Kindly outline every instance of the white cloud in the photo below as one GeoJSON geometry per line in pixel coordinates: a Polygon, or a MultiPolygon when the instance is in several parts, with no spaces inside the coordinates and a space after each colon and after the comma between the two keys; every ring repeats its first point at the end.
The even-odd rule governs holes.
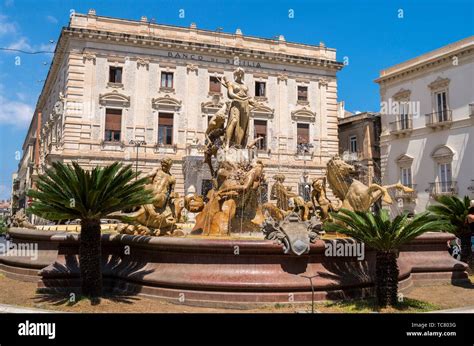
{"type": "Polygon", "coordinates": [[[46,43],[38,45],[31,45],[29,42],[28,38],[22,36],[18,39],[6,47],[12,51],[5,51],[8,53],[15,53],[14,49],[15,50],[19,50],[29,52],[38,51],[52,53],[54,52],[55,46],[57,44],[46,43]]]}
{"type": "Polygon", "coordinates": [[[23,127],[28,126],[31,120],[33,113],[33,107],[26,103],[14,100],[10,100],[0,95],[0,124],[11,125],[19,127],[23,127]]]}
{"type": "Polygon", "coordinates": [[[8,49],[17,50],[30,51],[32,50],[32,46],[28,43],[28,39],[25,37],[20,37],[18,40],[13,43],[12,43],[7,47],[8,49]]]}
{"type": "Polygon", "coordinates": [[[46,18],[49,22],[53,24],[57,24],[58,22],[58,18],[57,20],[54,16],[48,15],[46,18]]]}
{"type": "Polygon", "coordinates": [[[0,14],[0,36],[6,35],[9,34],[15,34],[17,31],[17,26],[15,23],[11,22],[8,21],[8,17],[4,15],[0,14]]]}

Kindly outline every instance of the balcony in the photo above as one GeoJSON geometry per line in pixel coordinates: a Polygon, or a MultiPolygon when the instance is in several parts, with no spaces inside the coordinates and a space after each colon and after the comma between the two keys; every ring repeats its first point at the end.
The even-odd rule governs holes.
{"type": "Polygon", "coordinates": [[[413,192],[406,192],[402,190],[397,189],[393,189],[393,197],[396,199],[400,198],[408,200],[413,200],[417,198],[417,184],[404,184],[404,186],[408,187],[414,190],[413,192]]]}
{"type": "Polygon", "coordinates": [[[426,114],[426,126],[432,128],[437,128],[448,127],[451,125],[452,121],[452,110],[447,109],[442,111],[426,114]]]}
{"type": "Polygon", "coordinates": [[[412,115],[409,115],[405,117],[400,119],[400,118],[396,121],[390,123],[390,131],[392,134],[399,135],[405,135],[411,133],[413,129],[413,119],[412,115]]]}
{"type": "Polygon", "coordinates": [[[434,198],[438,196],[445,195],[456,195],[458,192],[457,182],[455,181],[448,181],[444,182],[437,182],[429,183],[429,188],[425,192],[429,192],[430,196],[434,198]]]}

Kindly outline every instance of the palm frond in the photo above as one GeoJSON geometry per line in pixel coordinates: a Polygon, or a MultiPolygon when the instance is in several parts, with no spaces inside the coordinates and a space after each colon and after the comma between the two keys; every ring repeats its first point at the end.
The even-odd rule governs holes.
{"type": "Polygon", "coordinates": [[[456,196],[445,196],[443,195],[436,198],[437,204],[432,205],[428,206],[428,210],[439,218],[449,221],[452,225],[449,232],[454,233],[456,235],[463,233],[466,229],[466,225],[465,223],[470,203],[470,200],[468,196],[464,196],[462,199],[456,196]]]}
{"type": "Polygon", "coordinates": [[[132,169],[130,165],[125,166],[117,162],[105,167],[96,167],[89,171],[83,169],[76,161],[70,165],[56,162],[39,177],[35,190],[30,190],[27,194],[35,200],[28,211],[49,220],[80,219],[101,219],[114,212],[141,205],[152,203],[153,199],[151,191],[144,189],[148,179],[136,179],[137,175],[132,169]]]}
{"type": "Polygon", "coordinates": [[[336,231],[352,237],[379,251],[391,251],[412,240],[423,233],[430,231],[446,231],[452,227],[449,221],[438,217],[433,214],[426,212],[416,215],[413,219],[409,219],[407,213],[397,216],[392,222],[387,210],[382,210],[376,213],[350,211],[342,208],[338,213],[331,213],[332,218],[338,222],[325,222],[324,229],[328,231],[336,231]]]}

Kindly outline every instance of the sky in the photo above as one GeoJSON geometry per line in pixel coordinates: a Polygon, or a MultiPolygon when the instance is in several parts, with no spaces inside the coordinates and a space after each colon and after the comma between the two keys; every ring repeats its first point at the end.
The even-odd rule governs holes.
{"type": "Polygon", "coordinates": [[[108,0],[90,1],[68,0],[0,0],[0,200],[9,198],[11,190],[11,174],[17,170],[23,141],[52,59],[52,54],[46,52],[53,51],[62,27],[68,26],[70,12],[85,13],[93,7],[98,15],[139,20],[142,15],[161,24],[188,26],[193,22],[200,28],[211,30],[222,28],[224,32],[234,33],[238,27],[245,35],[273,38],[281,34],[289,41],[311,44],[323,42],[326,46],[337,49],[337,59],[347,64],[338,74],[338,97],[349,111],[378,111],[380,106],[378,85],[374,81],[382,69],[472,35],[474,31],[474,0],[328,0],[324,1],[234,0],[108,0]],[[8,50],[4,48],[38,53],[29,54],[8,50]]]}

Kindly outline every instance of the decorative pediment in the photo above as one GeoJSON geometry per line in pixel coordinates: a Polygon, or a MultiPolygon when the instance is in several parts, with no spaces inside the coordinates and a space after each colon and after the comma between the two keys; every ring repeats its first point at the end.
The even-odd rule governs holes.
{"type": "Polygon", "coordinates": [[[411,166],[412,163],[414,159],[412,156],[405,154],[401,154],[396,160],[397,164],[400,166],[411,166]]]}
{"type": "Polygon", "coordinates": [[[221,108],[222,108],[224,104],[223,102],[208,101],[206,102],[202,102],[201,104],[201,108],[202,112],[208,114],[212,114],[216,112],[221,108]]]}
{"type": "Polygon", "coordinates": [[[401,88],[399,91],[394,94],[392,98],[395,100],[408,99],[410,99],[409,98],[411,94],[411,90],[406,90],[408,89],[401,88]]]}
{"type": "Polygon", "coordinates": [[[113,91],[108,93],[102,94],[99,95],[99,103],[102,105],[114,105],[124,107],[129,107],[130,105],[130,97],[128,97],[120,93],[116,90],[113,91]]]}
{"type": "Polygon", "coordinates": [[[311,110],[306,107],[301,107],[303,108],[300,108],[291,112],[291,116],[296,120],[298,119],[310,121],[314,121],[316,116],[316,113],[311,111],[311,110]]]}
{"type": "Polygon", "coordinates": [[[273,109],[266,105],[261,104],[261,105],[258,106],[252,109],[250,113],[251,113],[251,115],[255,117],[256,116],[272,118],[274,114],[274,109],[273,109]]]}
{"type": "Polygon", "coordinates": [[[444,78],[438,77],[437,79],[428,85],[429,88],[433,90],[434,89],[440,89],[445,88],[449,85],[450,81],[450,79],[448,78],[444,78]]]}
{"type": "Polygon", "coordinates": [[[165,109],[170,110],[177,111],[181,108],[182,104],[182,101],[175,99],[168,95],[163,96],[165,97],[160,97],[152,99],[152,107],[159,110],[160,109],[165,109]]]}
{"type": "Polygon", "coordinates": [[[446,160],[446,159],[450,160],[452,159],[454,155],[454,151],[449,147],[445,145],[442,145],[435,148],[431,155],[434,160],[437,161],[446,160]]]}

